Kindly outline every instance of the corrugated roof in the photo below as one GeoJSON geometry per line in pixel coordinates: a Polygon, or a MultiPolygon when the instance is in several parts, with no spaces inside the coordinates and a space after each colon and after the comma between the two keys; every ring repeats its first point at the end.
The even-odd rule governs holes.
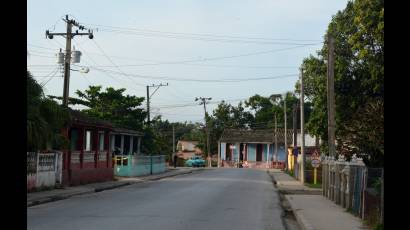
{"type": "Polygon", "coordinates": [[[143,132],[125,128],[114,126],[116,125],[108,121],[95,118],[88,116],[80,111],[70,109],[71,121],[73,123],[92,126],[103,127],[107,128],[112,129],[114,133],[128,135],[139,136],[143,136],[143,132]]]}
{"type": "MultiPolygon", "coordinates": [[[[275,143],[275,133],[273,129],[256,129],[252,130],[240,129],[225,129],[223,132],[219,141],[229,143],[233,143],[237,142],[248,143],[254,142],[265,143],[275,143]]],[[[284,144],[284,128],[277,128],[277,140],[279,144],[284,144]]],[[[288,145],[292,144],[293,138],[293,130],[289,129],[287,131],[287,143],[288,145]]]]}
{"type": "Polygon", "coordinates": [[[113,124],[107,121],[95,118],[90,117],[80,111],[70,109],[69,111],[71,118],[71,122],[74,123],[86,125],[99,126],[107,127],[108,128],[112,128],[113,126],[113,124]]]}
{"type": "Polygon", "coordinates": [[[116,127],[114,127],[113,132],[115,134],[121,134],[137,136],[143,136],[143,132],[138,131],[124,128],[116,127]]]}

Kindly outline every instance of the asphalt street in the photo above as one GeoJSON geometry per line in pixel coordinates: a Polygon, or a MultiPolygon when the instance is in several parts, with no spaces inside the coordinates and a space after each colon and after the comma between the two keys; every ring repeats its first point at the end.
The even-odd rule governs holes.
{"type": "Polygon", "coordinates": [[[102,192],[73,197],[68,199],[27,208],[27,229],[55,230],[74,229],[106,230],[111,229],[141,229],[145,230],[156,229],[178,230],[183,229],[239,229],[247,230],[260,229],[274,229],[280,230],[284,229],[281,217],[282,212],[277,191],[274,187],[270,177],[264,170],[246,169],[211,169],[161,180],[136,184],[102,192]]]}

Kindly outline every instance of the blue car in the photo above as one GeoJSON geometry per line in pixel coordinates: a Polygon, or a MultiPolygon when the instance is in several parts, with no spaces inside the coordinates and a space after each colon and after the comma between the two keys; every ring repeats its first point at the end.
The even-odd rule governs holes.
{"type": "Polygon", "coordinates": [[[193,156],[193,157],[185,162],[185,165],[189,167],[205,167],[205,160],[201,158],[203,157],[197,156],[193,156]]]}

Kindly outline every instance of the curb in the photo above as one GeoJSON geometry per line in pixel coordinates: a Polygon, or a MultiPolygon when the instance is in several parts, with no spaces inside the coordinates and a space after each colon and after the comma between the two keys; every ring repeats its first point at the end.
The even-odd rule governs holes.
{"type": "Polygon", "coordinates": [[[104,187],[96,188],[94,190],[95,193],[107,190],[109,190],[125,186],[130,185],[136,183],[141,183],[139,182],[133,182],[135,183],[130,182],[126,182],[121,184],[104,187]]]}
{"type": "Polygon", "coordinates": [[[181,173],[177,173],[169,175],[160,176],[155,178],[140,180],[142,181],[128,182],[122,183],[105,187],[99,187],[92,189],[88,191],[79,192],[65,195],[59,195],[45,198],[38,200],[31,201],[27,202],[27,207],[30,207],[38,205],[52,202],[67,199],[74,196],[82,195],[87,194],[96,193],[121,187],[127,186],[132,184],[141,183],[148,181],[154,181],[169,177],[193,173],[195,171],[203,171],[200,169],[196,170],[192,170],[185,172],[181,173]]]}
{"type": "Polygon", "coordinates": [[[79,192],[71,194],[64,195],[60,195],[44,198],[40,200],[36,200],[28,202],[27,203],[27,207],[30,207],[38,205],[52,202],[62,200],[67,199],[71,197],[81,195],[93,193],[95,192],[94,190],[90,190],[90,191],[79,192]]]}
{"type": "Polygon", "coordinates": [[[292,209],[298,223],[301,228],[301,229],[306,230],[314,230],[314,229],[311,225],[304,217],[300,212],[300,210],[293,210],[293,207],[292,209]]]}

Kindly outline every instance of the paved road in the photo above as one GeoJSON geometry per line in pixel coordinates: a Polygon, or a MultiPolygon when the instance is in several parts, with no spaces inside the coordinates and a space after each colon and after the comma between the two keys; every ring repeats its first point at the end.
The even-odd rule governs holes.
{"type": "Polygon", "coordinates": [[[137,184],[93,194],[79,196],[64,200],[31,207],[27,209],[27,219],[28,229],[56,230],[73,229],[94,229],[98,230],[113,229],[141,229],[145,230],[156,229],[174,230],[179,229],[193,229],[197,230],[206,229],[241,229],[245,230],[262,229],[284,229],[281,217],[281,209],[277,192],[273,185],[269,176],[266,171],[247,169],[213,169],[156,181],[137,184]]]}

